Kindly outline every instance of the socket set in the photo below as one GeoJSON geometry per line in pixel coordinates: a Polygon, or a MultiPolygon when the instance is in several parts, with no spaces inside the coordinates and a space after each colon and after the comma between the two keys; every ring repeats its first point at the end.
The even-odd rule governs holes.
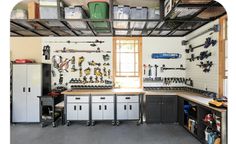
{"type": "Polygon", "coordinates": [[[73,90],[80,89],[111,89],[114,87],[111,85],[71,85],[71,89],[73,90]]]}
{"type": "Polygon", "coordinates": [[[173,83],[185,84],[191,86],[193,86],[193,82],[191,78],[177,77],[157,77],[155,78],[144,78],[143,81],[146,82],[157,82],[165,84],[165,85],[169,85],[173,83]]]}

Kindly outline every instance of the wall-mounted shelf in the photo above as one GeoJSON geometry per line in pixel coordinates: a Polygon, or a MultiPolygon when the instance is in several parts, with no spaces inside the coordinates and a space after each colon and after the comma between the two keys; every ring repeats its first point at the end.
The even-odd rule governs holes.
{"type": "MultiPolygon", "coordinates": [[[[114,36],[121,36],[128,37],[132,36],[155,37],[182,37],[188,34],[206,24],[226,14],[225,10],[221,12],[217,15],[205,19],[197,17],[206,10],[217,7],[224,7],[217,2],[213,1],[206,4],[184,4],[179,1],[175,4],[169,13],[164,17],[164,0],[160,0],[160,19],[155,20],[147,19],[130,19],[126,20],[120,19],[113,19],[112,13],[113,7],[112,0],[110,0],[110,18],[108,19],[92,20],[87,18],[83,19],[11,19],[11,36],[23,37],[52,36],[114,36]],[[144,29],[137,29],[130,27],[126,29],[119,29],[113,27],[113,22],[117,21],[128,22],[146,22],[144,29]],[[193,8],[198,10],[193,13],[184,17],[174,17],[176,10],[180,12],[179,8],[184,9],[193,8]],[[76,28],[72,27],[68,22],[82,22],[86,25],[87,29],[76,28]],[[108,28],[93,28],[93,22],[99,22],[99,21],[108,23],[108,28]],[[156,23],[155,27],[151,28],[147,28],[146,24],[150,22],[154,22],[156,23]],[[115,31],[127,31],[127,34],[121,35],[117,35],[115,31]],[[141,31],[142,35],[133,35],[131,31],[141,31]],[[103,32],[97,32],[101,30],[103,32]]],[[[181,11],[184,12],[184,10],[181,11]]]]}

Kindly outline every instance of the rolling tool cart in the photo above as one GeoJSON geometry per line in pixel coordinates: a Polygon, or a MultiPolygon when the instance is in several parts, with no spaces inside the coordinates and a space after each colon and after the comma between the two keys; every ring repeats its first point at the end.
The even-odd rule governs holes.
{"type": "Polygon", "coordinates": [[[56,125],[59,119],[61,119],[63,125],[64,114],[63,116],[64,110],[63,106],[60,106],[56,108],[56,105],[62,102],[63,102],[64,98],[63,95],[52,96],[46,95],[44,96],[38,96],[38,97],[40,100],[40,119],[41,125],[42,127],[46,126],[46,125],[51,123],[53,127],[56,127],[56,125]]]}

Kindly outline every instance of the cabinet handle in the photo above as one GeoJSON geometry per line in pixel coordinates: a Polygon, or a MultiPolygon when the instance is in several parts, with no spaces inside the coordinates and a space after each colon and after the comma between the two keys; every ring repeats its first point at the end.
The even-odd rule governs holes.
{"type": "Polygon", "coordinates": [[[25,87],[23,87],[23,92],[25,92],[25,87]]]}
{"type": "Polygon", "coordinates": [[[101,110],[101,105],[99,105],[99,110],[101,110]]]}
{"type": "Polygon", "coordinates": [[[130,97],[126,97],[125,99],[130,99],[130,97]]]}
{"type": "Polygon", "coordinates": [[[104,109],[107,110],[107,106],[105,104],[104,109]]]}
{"type": "Polygon", "coordinates": [[[29,86],[28,91],[29,93],[31,90],[29,86]]]}
{"type": "Polygon", "coordinates": [[[82,106],[80,105],[79,109],[82,110],[82,106]]]}
{"type": "Polygon", "coordinates": [[[100,99],[105,99],[105,97],[101,97],[100,99]]]}
{"type": "Polygon", "coordinates": [[[79,100],[80,100],[80,97],[77,97],[74,99],[79,100]]]}
{"type": "Polygon", "coordinates": [[[74,110],[76,110],[76,106],[74,104],[74,110]]]}
{"type": "Polygon", "coordinates": [[[126,105],[124,105],[124,110],[126,110],[126,105]]]}
{"type": "Polygon", "coordinates": [[[132,110],[132,105],[130,105],[130,110],[132,110]]]}

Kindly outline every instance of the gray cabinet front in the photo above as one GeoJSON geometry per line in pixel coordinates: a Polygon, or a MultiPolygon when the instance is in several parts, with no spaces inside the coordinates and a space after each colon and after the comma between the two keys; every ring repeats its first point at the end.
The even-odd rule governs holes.
{"type": "Polygon", "coordinates": [[[146,109],[145,107],[146,121],[148,123],[173,123],[177,122],[177,97],[175,96],[147,96],[146,99],[146,109]]]}

